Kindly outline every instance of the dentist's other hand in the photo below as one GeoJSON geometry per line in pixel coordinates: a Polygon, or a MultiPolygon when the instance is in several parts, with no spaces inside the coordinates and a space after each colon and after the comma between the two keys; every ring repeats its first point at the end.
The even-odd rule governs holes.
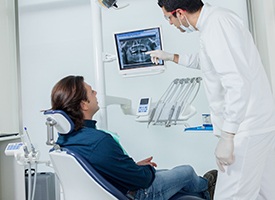
{"type": "Polygon", "coordinates": [[[169,61],[173,61],[174,59],[174,54],[169,53],[161,50],[156,50],[152,51],[148,51],[144,54],[148,54],[152,57],[151,58],[152,63],[157,64],[159,64],[159,60],[169,61]]]}
{"type": "Polygon", "coordinates": [[[215,151],[216,161],[219,168],[222,172],[225,172],[224,166],[226,166],[231,165],[234,161],[234,154],[233,156],[234,148],[234,134],[225,132],[222,132],[218,143],[215,151]]]}

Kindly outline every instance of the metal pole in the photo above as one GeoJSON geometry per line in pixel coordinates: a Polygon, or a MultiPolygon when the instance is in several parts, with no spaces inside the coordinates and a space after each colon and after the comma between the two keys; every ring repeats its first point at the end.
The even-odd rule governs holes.
{"type": "Polygon", "coordinates": [[[251,0],[246,0],[247,7],[248,21],[249,29],[253,37],[255,42],[257,42],[256,39],[256,34],[254,25],[253,14],[252,15],[253,8],[251,0]]]}
{"type": "Polygon", "coordinates": [[[99,103],[100,109],[98,113],[99,115],[99,124],[100,128],[105,129],[107,129],[107,118],[106,99],[105,78],[103,59],[102,60],[103,49],[102,28],[102,22],[101,11],[100,7],[96,4],[95,0],[91,0],[91,5],[92,29],[93,53],[92,58],[93,56],[93,67],[95,68],[95,72],[94,76],[95,80],[95,88],[97,92],[97,96],[99,103]]]}

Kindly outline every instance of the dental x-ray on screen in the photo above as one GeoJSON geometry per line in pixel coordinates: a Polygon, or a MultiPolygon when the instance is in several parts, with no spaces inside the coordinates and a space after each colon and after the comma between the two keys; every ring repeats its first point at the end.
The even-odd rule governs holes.
{"type": "Polygon", "coordinates": [[[117,33],[114,34],[115,39],[115,43],[118,61],[119,69],[119,73],[125,76],[134,76],[154,74],[160,73],[164,71],[165,69],[163,60],[160,60],[158,65],[153,64],[151,61],[150,55],[144,54],[148,51],[157,50],[159,49],[162,50],[162,44],[161,31],[160,27],[152,27],[154,28],[149,28],[117,33]]]}

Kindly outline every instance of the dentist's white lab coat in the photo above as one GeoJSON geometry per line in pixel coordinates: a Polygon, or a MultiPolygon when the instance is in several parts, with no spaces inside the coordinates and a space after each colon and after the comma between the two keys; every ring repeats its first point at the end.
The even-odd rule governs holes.
{"type": "MultiPolygon", "coordinates": [[[[235,140],[235,163],[228,168],[227,173],[219,173],[218,182],[216,200],[233,199],[252,200],[257,198],[259,190],[265,189],[261,188],[261,180],[265,175],[261,176],[255,181],[253,177],[249,177],[253,170],[249,171],[256,164],[260,165],[255,173],[262,174],[268,164],[263,159],[262,163],[258,163],[256,156],[263,157],[270,153],[268,148],[275,148],[275,104],[267,77],[258,52],[249,31],[238,17],[231,11],[224,9],[215,7],[205,4],[202,10],[196,25],[200,33],[200,53],[195,55],[180,54],[179,64],[192,68],[201,69],[203,73],[203,80],[207,97],[209,101],[212,122],[214,126],[214,133],[219,135],[221,131],[236,133],[235,140]],[[251,151],[254,146],[258,151],[265,152],[265,155],[255,153],[249,157],[245,151],[251,151]],[[249,180],[254,182],[248,182],[247,186],[243,186],[244,180],[249,180]],[[252,190],[249,194],[242,194],[247,189],[252,190]],[[260,144],[258,141],[262,138],[266,140],[260,144]],[[273,135],[268,139],[267,135],[273,135]],[[252,141],[257,143],[252,145],[252,141]],[[229,175],[229,170],[233,171],[229,175]],[[235,192],[234,187],[238,187],[235,192]],[[250,186],[254,184],[255,187],[250,186]]],[[[275,185],[275,170],[269,175],[272,180],[272,185],[275,185]]],[[[272,192],[272,198],[269,196],[270,199],[275,198],[275,192],[272,192]]],[[[271,193],[270,189],[266,189],[266,193],[271,193]]],[[[274,159],[275,164],[275,155],[273,155],[274,159]]]]}

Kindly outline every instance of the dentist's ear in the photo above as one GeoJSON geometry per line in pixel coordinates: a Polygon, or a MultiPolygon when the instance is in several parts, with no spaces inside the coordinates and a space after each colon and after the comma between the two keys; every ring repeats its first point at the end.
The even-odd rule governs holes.
{"type": "Polygon", "coordinates": [[[176,16],[178,19],[182,19],[184,17],[185,13],[186,12],[181,9],[177,9],[176,12],[176,16]]]}

